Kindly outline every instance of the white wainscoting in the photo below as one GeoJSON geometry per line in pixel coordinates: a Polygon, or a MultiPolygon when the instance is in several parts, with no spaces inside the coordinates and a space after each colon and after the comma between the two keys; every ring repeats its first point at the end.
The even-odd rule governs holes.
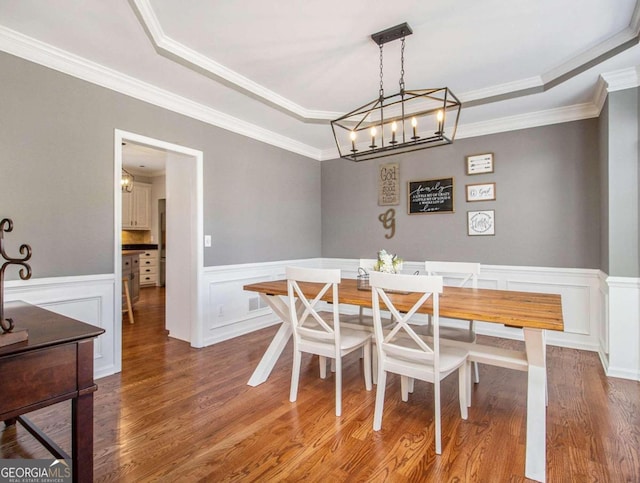
{"type": "Polygon", "coordinates": [[[640,380],[640,279],[623,277],[608,277],[604,280],[602,291],[605,297],[605,314],[608,318],[604,323],[605,331],[602,335],[602,341],[601,358],[608,376],[619,377],[627,379],[640,380]]]}
{"type": "MultiPolygon", "coordinates": [[[[478,287],[484,288],[552,293],[562,295],[565,331],[561,333],[549,331],[546,337],[549,344],[594,351],[600,350],[601,303],[599,271],[593,270],[483,265],[478,287]]],[[[243,285],[260,281],[284,278],[284,267],[289,264],[342,269],[345,277],[356,278],[359,260],[347,259],[311,259],[282,262],[275,262],[206,268],[204,277],[207,286],[205,299],[205,344],[209,344],[271,325],[278,321],[267,306],[259,304],[259,296],[242,290],[243,285]]],[[[495,324],[478,322],[477,330],[480,334],[523,340],[522,331],[495,324]]],[[[425,271],[422,263],[405,262],[403,272],[425,271]]],[[[463,325],[464,321],[451,321],[463,325]]]]}
{"type": "Polygon", "coordinates": [[[116,324],[114,320],[117,316],[120,324],[120,313],[114,315],[114,274],[48,278],[27,280],[9,281],[5,282],[5,301],[21,300],[42,307],[57,313],[105,329],[105,333],[96,339],[94,343],[94,375],[96,379],[119,371],[120,361],[116,361],[115,352],[115,339],[114,335],[116,324]]]}
{"type": "Polygon", "coordinates": [[[321,259],[305,259],[284,261],[210,267],[204,269],[203,278],[203,300],[204,344],[209,345],[276,324],[279,320],[262,300],[257,293],[244,291],[243,286],[247,284],[270,280],[276,280],[285,278],[285,266],[290,265],[312,267],[321,267],[321,259]]]}
{"type": "MultiPolygon", "coordinates": [[[[598,270],[482,265],[479,287],[487,288],[555,293],[562,295],[565,332],[547,331],[548,344],[598,352],[607,375],[640,381],[640,278],[608,277],[598,270]]],[[[243,290],[244,285],[260,281],[282,279],[287,265],[342,269],[345,277],[356,278],[358,259],[309,259],[210,267],[204,268],[202,279],[202,329],[204,345],[209,345],[279,323],[279,321],[257,294],[243,290]]],[[[119,371],[121,366],[120,354],[116,352],[116,341],[121,335],[121,311],[114,309],[116,302],[114,298],[115,279],[113,274],[37,279],[26,281],[7,281],[5,285],[5,301],[22,300],[105,329],[105,333],[95,341],[95,377],[102,377],[119,371]]],[[[477,323],[477,331],[482,334],[522,340],[521,330],[488,323],[477,323]]],[[[404,272],[424,271],[422,263],[405,262],[404,272]]]]}

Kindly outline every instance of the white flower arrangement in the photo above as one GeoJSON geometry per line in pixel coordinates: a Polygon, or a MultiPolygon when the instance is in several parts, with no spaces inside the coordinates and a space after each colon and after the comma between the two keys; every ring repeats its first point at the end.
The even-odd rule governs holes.
{"type": "Polygon", "coordinates": [[[388,253],[383,249],[378,252],[378,258],[377,262],[373,265],[373,270],[376,271],[388,273],[397,273],[402,270],[403,264],[403,260],[396,255],[388,253]]]}

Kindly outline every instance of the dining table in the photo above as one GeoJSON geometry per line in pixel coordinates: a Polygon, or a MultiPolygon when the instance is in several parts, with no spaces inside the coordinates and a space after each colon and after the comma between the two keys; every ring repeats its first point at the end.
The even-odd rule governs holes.
{"type": "MultiPolygon", "coordinates": [[[[446,318],[487,322],[522,329],[525,350],[515,350],[475,343],[467,343],[441,339],[441,344],[464,346],[469,352],[469,360],[476,362],[527,372],[525,477],[544,483],[546,474],[546,409],[548,401],[545,330],[564,331],[561,296],[557,294],[445,286],[439,297],[439,315],[446,318]]],[[[266,381],[292,334],[288,303],[287,280],[271,280],[244,285],[244,290],[258,293],[281,321],[280,326],[248,382],[249,386],[256,386],[266,381]]],[[[339,285],[338,300],[334,301],[330,290],[323,296],[323,301],[367,308],[372,308],[372,294],[370,289],[362,290],[355,279],[343,278],[339,285]]],[[[394,293],[389,296],[398,310],[409,310],[422,294],[416,293],[394,293]]],[[[299,283],[306,296],[313,298],[318,294],[322,284],[299,283]]],[[[433,307],[431,298],[417,311],[422,314],[433,315],[433,307]]]]}

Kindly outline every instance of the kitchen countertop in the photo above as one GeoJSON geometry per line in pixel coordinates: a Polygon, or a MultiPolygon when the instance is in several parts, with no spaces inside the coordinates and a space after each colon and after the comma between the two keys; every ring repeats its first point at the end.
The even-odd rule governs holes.
{"type": "Polygon", "coordinates": [[[122,251],[137,250],[145,251],[148,250],[157,250],[159,245],[155,244],[145,244],[139,243],[141,244],[122,244],[122,251]]]}

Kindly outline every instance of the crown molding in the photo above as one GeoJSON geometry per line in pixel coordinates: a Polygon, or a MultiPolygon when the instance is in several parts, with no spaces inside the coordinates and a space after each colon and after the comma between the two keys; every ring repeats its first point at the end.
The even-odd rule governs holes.
{"type": "MultiPolygon", "coordinates": [[[[269,105],[273,106],[305,122],[329,121],[341,117],[344,113],[313,110],[309,110],[280,95],[174,40],[165,34],[149,0],[129,0],[132,7],[155,47],[159,53],[190,68],[224,82],[239,91],[256,97],[269,105]]],[[[545,91],[568,80],[595,65],[638,43],[640,28],[640,0],[636,4],[628,27],[590,49],[580,53],[562,64],[538,76],[464,93],[457,97],[469,107],[525,96],[545,91]]]]}
{"type": "MultiPolygon", "coordinates": [[[[319,149],[234,117],[121,73],[29,37],[0,25],[0,50],[83,80],[244,136],[320,161],[338,158],[337,148],[319,149]]],[[[461,139],[596,117],[600,114],[607,92],[640,86],[640,74],[637,67],[604,74],[599,78],[593,102],[588,103],[474,123],[459,125],[456,139],[461,139]]],[[[467,100],[487,95],[499,95],[512,89],[526,89],[538,86],[539,78],[534,77],[524,80],[467,93],[467,100]]]]}
{"type": "Polygon", "coordinates": [[[157,50],[166,57],[178,62],[193,70],[204,72],[216,79],[221,79],[239,90],[262,99],[269,104],[285,111],[304,121],[329,121],[342,115],[342,113],[331,112],[327,111],[309,110],[240,74],[209,58],[173,39],[165,34],[149,0],[131,0],[131,4],[137,11],[137,16],[150,36],[157,50]]]}
{"type": "Polygon", "coordinates": [[[314,159],[320,160],[321,151],[316,148],[213,109],[191,100],[83,58],[24,35],[0,25],[0,50],[55,70],[146,102],[256,140],[314,159]]]}
{"type": "Polygon", "coordinates": [[[556,124],[598,117],[600,111],[594,103],[585,103],[565,107],[552,109],[505,117],[493,120],[459,125],[457,132],[456,139],[462,139],[517,130],[556,124]]]}
{"type": "Polygon", "coordinates": [[[607,92],[613,92],[626,89],[640,87],[640,80],[639,67],[637,67],[628,68],[601,74],[601,77],[606,84],[606,88],[607,92]]]}

